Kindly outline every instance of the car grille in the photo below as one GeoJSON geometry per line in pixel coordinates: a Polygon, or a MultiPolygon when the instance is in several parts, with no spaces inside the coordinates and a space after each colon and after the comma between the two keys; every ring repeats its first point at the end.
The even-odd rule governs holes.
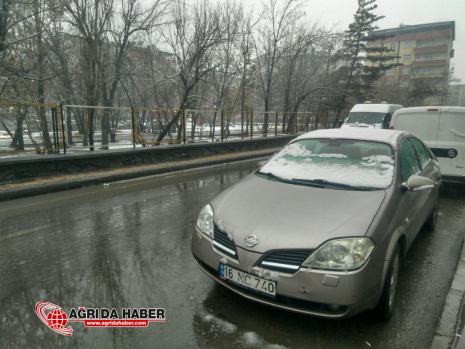
{"type": "Polygon", "coordinates": [[[292,251],[277,251],[269,253],[267,255],[260,264],[260,268],[261,267],[268,269],[282,272],[293,273],[297,271],[300,267],[300,266],[308,257],[314,250],[294,250],[292,251]]]}
{"type": "Polygon", "coordinates": [[[222,231],[215,225],[214,228],[214,238],[213,243],[216,248],[220,250],[227,255],[237,260],[237,258],[238,260],[236,247],[234,241],[228,237],[226,233],[222,231]]]}

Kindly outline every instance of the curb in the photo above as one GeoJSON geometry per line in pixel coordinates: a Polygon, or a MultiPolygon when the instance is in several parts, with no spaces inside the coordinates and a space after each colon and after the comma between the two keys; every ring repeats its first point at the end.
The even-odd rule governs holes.
{"type": "Polygon", "coordinates": [[[0,188],[0,202],[27,197],[62,191],[81,188],[85,186],[102,184],[148,176],[197,168],[232,162],[256,159],[265,159],[275,153],[278,149],[268,149],[264,151],[247,152],[193,159],[183,161],[165,162],[126,169],[121,169],[78,174],[69,176],[65,178],[58,176],[52,176],[46,179],[28,182],[11,187],[0,188]]]}
{"type": "Polygon", "coordinates": [[[464,305],[465,285],[465,245],[462,241],[462,248],[457,267],[452,284],[446,298],[441,316],[432,342],[431,349],[458,348],[465,348],[465,338],[461,338],[465,336],[464,325],[461,320],[464,305]]]}

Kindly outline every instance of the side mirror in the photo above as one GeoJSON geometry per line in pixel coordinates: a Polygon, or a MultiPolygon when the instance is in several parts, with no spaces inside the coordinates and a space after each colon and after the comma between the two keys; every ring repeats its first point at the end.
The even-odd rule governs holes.
{"type": "Polygon", "coordinates": [[[266,162],[266,160],[263,160],[258,162],[258,166],[261,168],[266,162]]]}
{"type": "Polygon", "coordinates": [[[409,191],[417,191],[430,190],[434,188],[435,186],[434,182],[431,179],[424,177],[413,175],[408,178],[407,182],[403,182],[401,187],[409,191]]]}

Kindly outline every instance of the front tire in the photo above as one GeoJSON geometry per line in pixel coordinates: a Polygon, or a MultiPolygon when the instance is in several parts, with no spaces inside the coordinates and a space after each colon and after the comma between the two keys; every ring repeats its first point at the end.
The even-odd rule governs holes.
{"type": "Polygon", "coordinates": [[[397,244],[392,254],[381,298],[377,309],[380,316],[385,319],[390,319],[393,313],[394,309],[394,304],[396,292],[399,271],[400,263],[400,249],[399,244],[397,244]]]}

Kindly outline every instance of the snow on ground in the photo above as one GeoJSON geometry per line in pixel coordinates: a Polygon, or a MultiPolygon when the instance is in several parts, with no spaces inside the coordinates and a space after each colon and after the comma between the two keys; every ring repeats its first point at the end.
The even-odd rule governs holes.
{"type": "MultiPolygon", "coordinates": [[[[238,336],[236,341],[241,347],[246,348],[253,348],[276,349],[288,349],[281,345],[268,343],[258,334],[252,331],[246,331],[238,336]]],[[[224,320],[218,318],[212,314],[208,313],[203,315],[203,321],[211,324],[211,332],[221,332],[229,334],[233,334],[238,332],[237,326],[224,320]]]]}

